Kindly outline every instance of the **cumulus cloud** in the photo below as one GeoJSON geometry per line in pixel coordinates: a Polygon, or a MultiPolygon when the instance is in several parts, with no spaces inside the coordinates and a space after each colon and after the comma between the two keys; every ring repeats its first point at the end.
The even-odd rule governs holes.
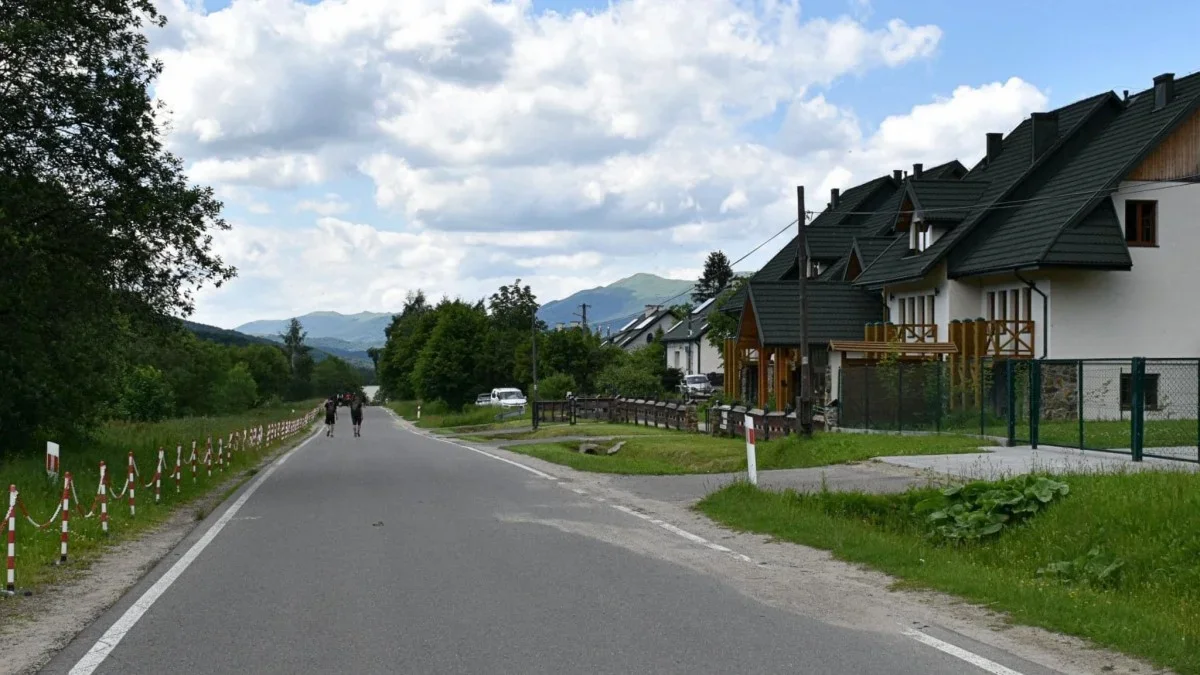
{"type": "MultiPolygon", "coordinates": [[[[321,292],[352,303],[345,284],[281,282],[298,264],[359,281],[359,301],[381,308],[416,287],[478,293],[515,274],[538,281],[547,300],[640,271],[664,273],[698,269],[707,250],[720,247],[735,258],[795,218],[795,185],[842,188],[909,164],[979,156],[984,132],[1006,129],[1047,99],[1036,87],[1019,79],[960,88],[910,110],[897,110],[876,129],[867,128],[830,86],[842,78],[903,66],[937,54],[942,29],[874,15],[869,2],[848,0],[845,16],[802,17],[798,3],[778,0],[616,0],[604,9],[563,13],[536,10],[530,0],[404,0],[234,0],[227,8],[207,14],[187,0],[157,0],[172,22],[151,41],[165,68],[155,91],[171,113],[171,146],[189,162],[190,177],[234,196],[252,212],[268,215],[261,194],[276,194],[275,211],[315,214],[312,223],[237,228],[220,242],[248,285],[276,288],[269,301],[320,307],[321,292]],[[351,206],[340,194],[369,194],[380,214],[369,224],[339,220],[351,206]],[[778,133],[750,130],[781,115],[778,133]]],[[[230,306],[240,280],[208,297],[213,306],[230,306]]]]}

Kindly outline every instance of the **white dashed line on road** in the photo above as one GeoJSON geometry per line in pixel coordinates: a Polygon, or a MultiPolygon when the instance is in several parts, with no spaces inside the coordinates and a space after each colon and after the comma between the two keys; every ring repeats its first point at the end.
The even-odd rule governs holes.
{"type": "Polygon", "coordinates": [[[752,562],[751,558],[743,554],[737,553],[722,545],[711,542],[701,537],[669,523],[618,504],[610,504],[613,508],[654,524],[685,539],[701,545],[712,550],[730,554],[737,558],[746,562],[752,562]]]}
{"type": "Polygon", "coordinates": [[[903,631],[904,635],[966,662],[994,675],[1022,675],[1019,672],[978,655],[914,629],[907,629],[903,631]]]}

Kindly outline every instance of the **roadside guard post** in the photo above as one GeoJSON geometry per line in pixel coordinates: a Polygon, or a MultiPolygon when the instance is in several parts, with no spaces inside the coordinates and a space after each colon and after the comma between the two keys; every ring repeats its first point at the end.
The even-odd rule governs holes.
{"type": "Polygon", "coordinates": [[[46,457],[46,471],[49,476],[56,478],[59,472],[60,456],[60,448],[58,444],[53,442],[47,442],[46,457]]]}
{"type": "Polygon", "coordinates": [[[751,484],[757,486],[756,458],[755,435],[755,430],[753,418],[748,412],[745,416],[746,444],[748,477],[751,484]]]}

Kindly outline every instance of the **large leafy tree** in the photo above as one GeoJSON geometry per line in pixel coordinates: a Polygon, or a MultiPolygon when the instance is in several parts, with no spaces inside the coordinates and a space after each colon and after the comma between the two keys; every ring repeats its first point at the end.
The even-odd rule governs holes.
{"type": "Polygon", "coordinates": [[[380,356],[378,368],[381,387],[391,397],[398,400],[411,400],[417,397],[412,381],[412,376],[418,357],[434,326],[437,319],[422,290],[410,291],[400,314],[394,316],[389,326],[385,329],[386,343],[380,356]]]}
{"type": "Polygon", "coordinates": [[[478,345],[488,329],[488,317],[480,305],[471,305],[458,301],[443,302],[436,310],[437,318],[436,325],[422,349],[412,376],[413,385],[421,399],[427,401],[442,400],[455,411],[474,399],[480,386],[479,382],[478,345]]]}
{"type": "Polygon", "coordinates": [[[150,0],[6,0],[0,10],[0,271],[0,429],[11,444],[38,430],[61,431],[86,427],[119,393],[129,316],[191,313],[195,288],[206,283],[220,284],[236,273],[211,252],[211,231],[227,228],[211,190],[189,184],[180,161],[162,148],[160,120],[148,90],[162,67],[148,57],[145,26],[165,23],[150,0]]]}
{"type": "Polygon", "coordinates": [[[730,261],[722,251],[714,251],[709,254],[706,260],[702,274],[692,295],[692,301],[698,304],[716,296],[726,288],[734,276],[730,261]]]}

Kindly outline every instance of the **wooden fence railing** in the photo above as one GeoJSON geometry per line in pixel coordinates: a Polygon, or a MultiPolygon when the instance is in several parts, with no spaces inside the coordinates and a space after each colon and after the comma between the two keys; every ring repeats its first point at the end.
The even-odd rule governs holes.
{"type": "Polygon", "coordinates": [[[608,422],[617,422],[694,432],[699,432],[697,407],[692,404],[646,399],[611,398],[577,398],[564,400],[536,401],[534,413],[539,423],[573,423],[581,419],[608,422]]]}

